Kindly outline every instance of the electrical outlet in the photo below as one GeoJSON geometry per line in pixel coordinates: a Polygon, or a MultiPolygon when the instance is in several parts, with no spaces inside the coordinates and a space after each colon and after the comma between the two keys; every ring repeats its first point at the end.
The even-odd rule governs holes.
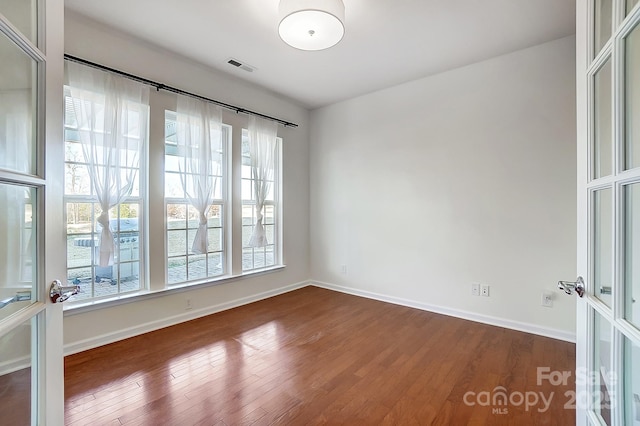
{"type": "Polygon", "coordinates": [[[472,283],[471,292],[472,295],[475,296],[480,296],[480,283],[472,283]]]}
{"type": "Polygon", "coordinates": [[[348,271],[347,269],[347,265],[343,265],[345,264],[341,265],[341,269],[340,269],[342,274],[345,275],[346,275],[348,271]]]}
{"type": "Polygon", "coordinates": [[[482,285],[481,288],[481,296],[488,297],[490,296],[490,286],[488,285],[482,285]]]}
{"type": "Polygon", "coordinates": [[[553,305],[553,297],[552,293],[547,292],[543,292],[542,294],[541,305],[545,307],[552,307],[553,305]]]}
{"type": "Polygon", "coordinates": [[[191,310],[193,306],[192,307],[192,302],[190,298],[187,298],[185,302],[185,310],[191,310]]]}

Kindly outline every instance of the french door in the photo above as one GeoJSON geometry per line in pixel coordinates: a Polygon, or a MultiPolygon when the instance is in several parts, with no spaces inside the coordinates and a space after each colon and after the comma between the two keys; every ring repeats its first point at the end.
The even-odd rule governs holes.
{"type": "Polygon", "coordinates": [[[49,300],[49,282],[64,275],[64,241],[62,229],[62,183],[63,177],[62,140],[63,4],[61,0],[0,0],[0,408],[0,423],[4,425],[63,425],[63,408],[62,308],[49,300]]]}
{"type": "Polygon", "coordinates": [[[578,195],[578,273],[584,278],[586,293],[577,302],[578,320],[577,339],[576,404],[578,425],[595,424],[640,426],[640,2],[636,0],[577,0],[577,42],[578,195]]]}

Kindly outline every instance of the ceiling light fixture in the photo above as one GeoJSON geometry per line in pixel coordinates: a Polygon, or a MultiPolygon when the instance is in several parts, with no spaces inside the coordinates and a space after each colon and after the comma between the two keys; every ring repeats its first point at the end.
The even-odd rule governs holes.
{"type": "Polygon", "coordinates": [[[280,0],[279,7],[280,22],[279,27],[279,34],[283,41],[297,49],[313,51],[327,49],[337,44],[343,37],[345,31],[344,22],[344,5],[342,0],[280,0]]]}

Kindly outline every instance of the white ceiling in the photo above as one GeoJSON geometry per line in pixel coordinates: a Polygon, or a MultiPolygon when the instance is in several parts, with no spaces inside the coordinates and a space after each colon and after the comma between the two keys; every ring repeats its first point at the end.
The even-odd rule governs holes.
{"type": "Polygon", "coordinates": [[[76,12],[209,66],[240,77],[298,101],[302,105],[311,109],[380,89],[570,35],[575,33],[575,0],[344,0],[346,33],[342,41],[333,48],[315,52],[300,51],[286,45],[278,36],[278,0],[65,0],[66,7],[76,12]],[[256,68],[253,74],[233,67],[226,61],[232,57],[256,68]]]}

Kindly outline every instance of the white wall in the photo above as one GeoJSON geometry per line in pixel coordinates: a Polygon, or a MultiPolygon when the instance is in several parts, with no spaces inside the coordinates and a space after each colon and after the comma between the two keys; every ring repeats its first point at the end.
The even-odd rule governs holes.
{"type": "MultiPolygon", "coordinates": [[[[65,312],[64,326],[65,346],[68,353],[80,350],[201,315],[278,292],[307,281],[309,276],[309,174],[308,111],[289,100],[227,74],[216,72],[204,66],[117,32],[71,12],[67,11],[65,18],[65,49],[66,53],[196,93],[300,124],[297,129],[279,127],[279,134],[283,139],[283,152],[284,162],[283,179],[284,227],[283,232],[284,262],[287,266],[283,270],[234,280],[225,284],[188,290],[98,309],[65,312]],[[185,311],[185,298],[193,300],[193,310],[185,311]]],[[[225,116],[236,124],[247,117],[230,113],[225,116]]],[[[162,248],[151,247],[151,256],[164,256],[162,248]]],[[[163,275],[152,270],[150,279],[163,275]]],[[[152,288],[157,288],[158,282],[152,282],[152,288]]],[[[151,140],[151,144],[164,142],[151,140]]]]}
{"type": "Polygon", "coordinates": [[[309,113],[291,100],[134,39],[72,13],[66,13],[65,46],[67,53],[300,124],[299,129],[279,129],[284,145],[284,270],[216,285],[88,311],[66,312],[64,329],[67,352],[72,352],[258,298],[313,280],[345,290],[541,333],[570,339],[575,327],[575,300],[555,290],[555,281],[575,276],[575,62],[573,36],[336,104],[309,113]],[[490,298],[470,296],[472,281],[491,285],[490,298]],[[554,308],[540,307],[541,292],[554,292],[554,308]],[[184,301],[188,297],[196,303],[193,310],[186,313],[184,301]]]}
{"type": "Polygon", "coordinates": [[[575,297],[564,296],[555,287],[557,280],[575,277],[576,206],[575,97],[575,37],[569,37],[318,109],[311,113],[311,278],[316,281],[359,294],[373,295],[413,305],[569,339],[575,330],[575,297]],[[490,298],[471,296],[471,282],[491,285],[490,298]],[[541,307],[542,291],[554,292],[553,308],[541,307]]]}

